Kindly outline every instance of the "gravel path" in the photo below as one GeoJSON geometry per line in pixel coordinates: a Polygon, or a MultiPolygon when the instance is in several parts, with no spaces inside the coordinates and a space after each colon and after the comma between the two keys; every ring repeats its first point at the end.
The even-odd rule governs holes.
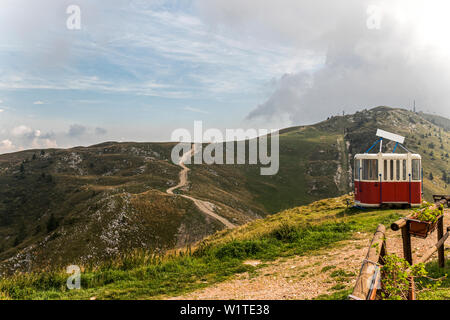
{"type": "MultiPolygon", "coordinates": [[[[194,203],[198,208],[200,210],[204,213],[219,221],[223,224],[228,228],[233,228],[236,226],[225,218],[219,215],[214,212],[214,204],[185,195],[179,195],[181,196],[194,202],[194,203]]],[[[183,169],[179,174],[180,182],[176,186],[169,188],[166,192],[171,195],[174,195],[174,191],[187,185],[188,181],[188,173],[190,170],[184,163],[192,156],[195,154],[195,144],[191,150],[185,153],[180,160],[178,165],[183,169]]]]}
{"type": "MultiPolygon", "coordinates": [[[[357,233],[352,240],[344,241],[330,251],[324,250],[313,255],[292,257],[288,259],[281,259],[264,265],[259,261],[245,261],[249,265],[257,266],[254,272],[237,275],[232,279],[185,295],[172,298],[179,300],[189,299],[198,300],[218,299],[229,300],[268,300],[272,299],[277,300],[291,299],[296,300],[309,300],[323,294],[330,294],[338,290],[353,288],[363,259],[366,255],[369,244],[373,235],[364,233],[357,233]]],[[[401,233],[390,230],[386,231],[388,253],[393,253],[403,257],[401,233]]],[[[412,238],[413,252],[413,259],[415,260],[436,242],[437,242],[435,231],[427,240],[412,238]]],[[[445,228],[450,227],[450,211],[446,209],[445,228]]]]}

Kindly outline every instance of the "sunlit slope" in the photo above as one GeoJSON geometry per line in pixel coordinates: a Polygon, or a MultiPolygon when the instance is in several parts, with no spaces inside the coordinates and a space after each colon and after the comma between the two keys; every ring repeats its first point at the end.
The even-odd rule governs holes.
{"type": "MultiPolygon", "coordinates": [[[[352,174],[353,158],[355,154],[364,152],[378,139],[375,135],[378,128],[397,133],[406,136],[405,145],[413,152],[419,153],[423,156],[424,176],[424,191],[427,198],[436,193],[450,193],[449,183],[444,180],[444,171],[449,178],[449,157],[450,147],[448,130],[430,122],[418,114],[406,110],[383,107],[362,111],[352,115],[336,116],[318,124],[310,126],[296,127],[285,129],[280,132],[280,169],[278,174],[273,176],[260,176],[259,166],[235,165],[191,166],[193,183],[188,193],[228,204],[244,211],[256,212],[260,214],[273,213],[283,209],[309,203],[315,200],[344,194],[352,190],[352,174]]],[[[392,152],[394,143],[387,143],[383,152],[392,152]]],[[[398,148],[396,152],[405,152],[398,148]]]]}
{"type": "MultiPolygon", "coordinates": [[[[80,261],[94,263],[136,248],[150,248],[160,251],[192,243],[225,227],[221,223],[204,215],[189,200],[176,196],[168,196],[164,191],[177,184],[180,167],[172,163],[170,157],[174,143],[117,143],[111,142],[89,147],[64,150],[31,150],[0,156],[0,261],[10,269],[27,270],[34,267],[53,266],[80,261]]],[[[222,216],[235,225],[242,225],[252,220],[290,208],[310,203],[316,200],[342,195],[351,191],[353,155],[368,149],[376,139],[375,132],[379,128],[406,136],[405,145],[412,151],[422,154],[425,177],[424,190],[427,198],[436,193],[449,193],[449,133],[445,126],[435,125],[419,114],[399,109],[381,107],[344,116],[335,116],[315,125],[289,128],[280,132],[280,171],[275,176],[260,176],[260,166],[240,165],[191,165],[187,185],[176,192],[190,195],[212,203],[215,213],[222,216]]],[[[394,144],[386,144],[386,150],[392,150],[394,144]]]]}

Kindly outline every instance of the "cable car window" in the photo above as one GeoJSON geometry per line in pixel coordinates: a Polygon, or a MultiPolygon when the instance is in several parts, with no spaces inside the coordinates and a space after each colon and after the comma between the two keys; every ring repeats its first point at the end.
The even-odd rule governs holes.
{"type": "Polygon", "coordinates": [[[369,159],[363,159],[362,161],[363,180],[377,180],[378,170],[378,160],[374,159],[375,160],[369,159]]]}
{"type": "Polygon", "coordinates": [[[399,181],[400,181],[400,160],[396,160],[396,180],[399,181]]]}
{"type": "Polygon", "coordinates": [[[354,175],[356,180],[359,180],[360,178],[360,173],[361,163],[359,159],[357,160],[355,160],[355,175],[354,175]]]}
{"type": "Polygon", "coordinates": [[[403,180],[406,181],[407,179],[406,163],[406,160],[403,160],[403,168],[402,166],[403,170],[403,180]]]}
{"type": "Polygon", "coordinates": [[[394,160],[390,160],[390,179],[391,181],[394,180],[394,160]]]}
{"type": "Polygon", "coordinates": [[[384,160],[384,180],[388,180],[388,164],[387,160],[384,160]]]}
{"type": "Polygon", "coordinates": [[[416,159],[412,160],[412,180],[420,180],[420,160],[416,159]]]}

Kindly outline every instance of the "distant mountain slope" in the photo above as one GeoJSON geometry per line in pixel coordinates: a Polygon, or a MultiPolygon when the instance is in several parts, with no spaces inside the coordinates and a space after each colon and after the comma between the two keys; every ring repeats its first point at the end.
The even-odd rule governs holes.
{"type": "MultiPolygon", "coordinates": [[[[193,243],[223,228],[222,224],[200,212],[192,202],[179,196],[170,196],[165,193],[166,189],[177,184],[180,168],[169,160],[174,143],[121,143],[110,142],[85,148],[80,147],[66,150],[31,150],[0,156],[0,262],[0,266],[7,270],[28,270],[32,268],[53,267],[81,262],[94,263],[136,248],[147,248],[160,251],[193,243]]],[[[422,115],[399,109],[380,107],[350,115],[334,117],[315,125],[289,128],[280,132],[280,172],[274,176],[260,176],[259,166],[241,165],[190,165],[189,184],[177,191],[212,203],[216,213],[237,225],[286,209],[310,203],[316,200],[342,195],[351,191],[353,155],[366,150],[376,140],[375,131],[379,128],[405,135],[407,147],[423,155],[425,176],[425,193],[428,197],[434,193],[449,193],[449,132],[425,119],[422,115]],[[444,171],[448,181],[443,181],[444,171]]]]}
{"type": "Polygon", "coordinates": [[[75,148],[67,150],[32,150],[0,156],[0,260],[9,260],[1,264],[7,270],[27,270],[31,267],[56,267],[72,261],[82,263],[101,261],[108,257],[137,248],[146,248],[158,251],[188,244],[199,240],[222,227],[219,223],[201,213],[192,202],[177,196],[166,195],[165,190],[178,182],[179,167],[168,161],[173,144],[108,143],[86,148],[75,148]]]}
{"type": "MultiPolygon", "coordinates": [[[[277,176],[259,176],[259,167],[245,165],[235,166],[192,166],[192,187],[187,192],[196,196],[236,205],[240,203],[251,204],[267,213],[274,213],[281,210],[309,203],[316,200],[345,194],[351,191],[353,159],[355,154],[364,152],[378,139],[375,135],[378,128],[404,135],[406,139],[405,145],[413,151],[423,155],[425,176],[424,187],[425,195],[429,198],[434,193],[450,193],[449,183],[443,181],[444,172],[450,178],[448,153],[450,153],[449,132],[423,118],[421,115],[402,109],[395,109],[387,107],[379,107],[369,110],[365,110],[352,115],[333,117],[315,125],[289,128],[280,131],[280,170],[277,176]]],[[[383,151],[390,153],[393,149],[393,143],[388,143],[383,151]]],[[[396,152],[403,152],[399,148],[396,152]]]]}
{"type": "Polygon", "coordinates": [[[440,127],[448,131],[450,131],[450,119],[446,118],[442,116],[436,115],[427,114],[422,112],[419,112],[419,115],[423,118],[440,127]]]}

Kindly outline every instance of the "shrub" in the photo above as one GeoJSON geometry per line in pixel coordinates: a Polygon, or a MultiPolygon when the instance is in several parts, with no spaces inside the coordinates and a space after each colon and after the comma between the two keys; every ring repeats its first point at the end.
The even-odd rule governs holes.
{"type": "Polygon", "coordinates": [[[272,236],[276,238],[278,240],[286,242],[294,242],[299,239],[299,234],[298,230],[294,226],[290,225],[287,223],[283,222],[279,228],[273,231],[272,236]]]}
{"type": "Polygon", "coordinates": [[[233,259],[244,259],[255,255],[263,251],[263,248],[260,241],[233,241],[229,243],[222,246],[215,252],[215,256],[220,259],[232,258],[233,259]]]}
{"type": "Polygon", "coordinates": [[[385,263],[382,268],[382,294],[381,292],[382,299],[389,300],[407,300],[408,298],[410,287],[410,280],[413,279],[416,283],[416,291],[422,291],[430,289],[436,289],[443,281],[429,278],[427,272],[423,263],[411,266],[406,260],[395,255],[388,255],[384,257],[385,263]],[[434,281],[430,284],[426,284],[422,281],[423,277],[434,281]],[[417,281],[414,279],[420,279],[417,281]]]}

